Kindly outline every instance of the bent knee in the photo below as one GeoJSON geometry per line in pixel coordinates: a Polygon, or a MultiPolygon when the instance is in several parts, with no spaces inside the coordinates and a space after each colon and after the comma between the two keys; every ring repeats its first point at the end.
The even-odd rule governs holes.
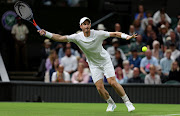
{"type": "Polygon", "coordinates": [[[102,85],[98,86],[96,86],[97,90],[100,91],[104,90],[104,86],[102,85]]]}
{"type": "Polygon", "coordinates": [[[117,84],[116,80],[111,80],[109,83],[110,85],[114,87],[115,86],[117,86],[118,82],[117,84]]]}

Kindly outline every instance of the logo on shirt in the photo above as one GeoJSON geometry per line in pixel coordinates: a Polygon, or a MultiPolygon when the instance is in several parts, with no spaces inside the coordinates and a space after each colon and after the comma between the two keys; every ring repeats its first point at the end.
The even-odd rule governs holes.
{"type": "Polygon", "coordinates": [[[13,11],[9,11],[5,12],[2,16],[2,19],[1,19],[3,27],[7,30],[11,30],[13,26],[16,22],[16,16],[17,16],[15,12],[13,11]]]}

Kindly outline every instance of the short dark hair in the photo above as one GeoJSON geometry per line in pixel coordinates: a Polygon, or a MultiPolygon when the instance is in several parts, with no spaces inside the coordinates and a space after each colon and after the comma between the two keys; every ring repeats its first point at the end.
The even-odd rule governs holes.
{"type": "Polygon", "coordinates": [[[170,43],[170,46],[175,46],[175,44],[174,43],[170,43]]]}
{"type": "Polygon", "coordinates": [[[66,48],[65,51],[70,50],[72,49],[70,48],[66,48]]]}
{"type": "Polygon", "coordinates": [[[136,48],[132,48],[131,51],[132,52],[137,52],[137,49],[136,48]]]}

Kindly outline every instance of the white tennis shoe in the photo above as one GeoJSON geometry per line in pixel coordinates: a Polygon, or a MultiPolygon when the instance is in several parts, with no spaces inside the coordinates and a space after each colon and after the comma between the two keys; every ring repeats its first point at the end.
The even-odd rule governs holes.
{"type": "Polygon", "coordinates": [[[116,104],[114,102],[113,104],[109,103],[107,108],[106,111],[107,112],[113,112],[116,107],[116,104]]]}
{"type": "Polygon", "coordinates": [[[128,112],[131,112],[135,110],[135,108],[131,102],[129,101],[128,100],[125,104],[128,109],[128,112]]]}

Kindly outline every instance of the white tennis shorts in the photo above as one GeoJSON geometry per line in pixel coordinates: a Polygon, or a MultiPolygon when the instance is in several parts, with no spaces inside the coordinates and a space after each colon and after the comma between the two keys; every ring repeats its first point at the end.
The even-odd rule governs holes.
{"type": "Polygon", "coordinates": [[[113,65],[111,61],[108,61],[108,62],[104,64],[99,66],[97,65],[93,65],[89,64],[89,66],[92,76],[93,82],[95,83],[99,80],[104,78],[104,74],[106,78],[115,77],[115,73],[113,65]]]}

